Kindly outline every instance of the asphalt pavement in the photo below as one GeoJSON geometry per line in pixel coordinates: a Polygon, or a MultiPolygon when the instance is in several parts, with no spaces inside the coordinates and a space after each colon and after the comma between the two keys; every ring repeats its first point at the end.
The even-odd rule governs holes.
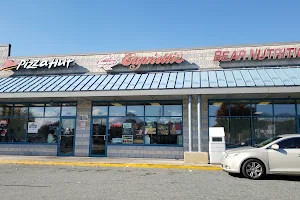
{"type": "Polygon", "coordinates": [[[236,199],[251,200],[255,199],[264,200],[281,200],[292,200],[299,199],[300,183],[300,177],[272,176],[264,180],[256,181],[236,177],[232,177],[221,171],[206,171],[174,169],[156,169],[100,167],[41,166],[27,165],[6,165],[2,164],[0,167],[0,199],[7,200],[56,200],[60,199],[65,200],[79,200],[83,199],[94,200],[109,200],[114,199],[127,200],[131,199],[148,200],[170,199],[201,200],[232,200],[236,199]]]}

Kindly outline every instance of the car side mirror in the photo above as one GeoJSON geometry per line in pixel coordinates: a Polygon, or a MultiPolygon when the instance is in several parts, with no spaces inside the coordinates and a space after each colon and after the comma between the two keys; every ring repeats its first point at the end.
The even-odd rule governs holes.
{"type": "Polygon", "coordinates": [[[279,145],[277,144],[273,144],[271,147],[271,149],[276,150],[278,150],[279,149],[279,145]]]}

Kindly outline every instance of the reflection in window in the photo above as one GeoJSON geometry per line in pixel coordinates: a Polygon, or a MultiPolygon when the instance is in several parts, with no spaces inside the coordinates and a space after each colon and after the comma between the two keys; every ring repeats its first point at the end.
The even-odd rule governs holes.
{"type": "Polygon", "coordinates": [[[249,116],[251,115],[250,102],[242,101],[239,101],[235,102],[230,102],[230,115],[233,116],[249,116]]]}
{"type": "Polygon", "coordinates": [[[8,116],[12,116],[13,112],[13,105],[11,104],[8,104],[4,105],[0,105],[0,117],[3,116],[1,117],[8,116]]]}
{"type": "Polygon", "coordinates": [[[182,105],[164,105],[164,116],[182,116],[182,105]]]}
{"type": "Polygon", "coordinates": [[[133,117],[120,118],[116,117],[110,117],[109,120],[109,133],[108,131],[109,139],[109,143],[114,144],[143,144],[144,142],[143,138],[144,124],[143,118],[133,117]]]}
{"type": "Polygon", "coordinates": [[[232,148],[242,146],[251,146],[252,144],[251,129],[250,122],[250,118],[246,117],[233,117],[231,118],[230,119],[230,132],[227,137],[227,147],[232,148]]]}
{"type": "Polygon", "coordinates": [[[274,101],[274,115],[277,116],[295,116],[296,114],[295,103],[294,101],[290,101],[286,100],[287,101],[274,101]]]}
{"type": "Polygon", "coordinates": [[[69,107],[63,106],[62,109],[62,114],[60,115],[65,116],[76,116],[76,106],[67,106],[69,107]]]}
{"type": "Polygon", "coordinates": [[[47,143],[48,141],[48,137],[54,138],[52,139],[54,140],[50,142],[52,143],[56,143],[57,141],[57,137],[59,129],[59,118],[30,118],[28,124],[28,139],[27,137],[28,142],[37,143],[47,143]]]}
{"type": "Polygon", "coordinates": [[[0,119],[0,142],[25,142],[26,134],[27,122],[27,118],[11,118],[9,119],[0,119]]]}
{"type": "Polygon", "coordinates": [[[107,116],[108,114],[108,106],[93,106],[92,112],[93,116],[107,116]]]}
{"type": "Polygon", "coordinates": [[[144,106],[140,105],[139,106],[133,105],[129,105],[131,106],[127,106],[127,116],[144,116],[144,106]]]}
{"type": "Polygon", "coordinates": [[[163,110],[163,106],[159,103],[149,103],[152,105],[146,105],[145,108],[145,115],[148,116],[162,116],[163,112],[162,114],[163,110]]]}
{"type": "Polygon", "coordinates": [[[277,117],[274,118],[275,129],[275,133],[276,135],[289,134],[295,134],[296,132],[296,122],[295,118],[277,117]]]}
{"type": "Polygon", "coordinates": [[[254,144],[252,145],[258,144],[266,140],[275,136],[275,127],[273,123],[273,119],[271,118],[266,118],[256,117],[252,119],[253,123],[254,139],[254,144]]]}
{"type": "Polygon", "coordinates": [[[125,116],[126,110],[126,106],[121,105],[123,104],[115,103],[115,106],[109,106],[109,116],[125,116]]]}
{"type": "Polygon", "coordinates": [[[28,116],[28,107],[26,106],[18,105],[14,105],[14,116],[21,117],[19,116],[26,117],[28,116]]]}
{"type": "Polygon", "coordinates": [[[253,101],[252,104],[253,110],[252,115],[255,116],[272,116],[273,114],[273,110],[272,106],[271,101],[253,101]]]}
{"type": "Polygon", "coordinates": [[[229,114],[228,103],[226,102],[210,102],[209,105],[209,116],[229,116],[229,114]]]}
{"type": "Polygon", "coordinates": [[[173,144],[182,145],[182,118],[180,117],[164,117],[160,118],[152,117],[146,117],[145,126],[145,144],[173,144]]]}
{"type": "Polygon", "coordinates": [[[45,117],[59,117],[60,115],[61,107],[45,107],[45,117]]]}
{"type": "Polygon", "coordinates": [[[43,117],[44,115],[44,106],[38,106],[34,107],[29,107],[29,117],[43,117]]]}

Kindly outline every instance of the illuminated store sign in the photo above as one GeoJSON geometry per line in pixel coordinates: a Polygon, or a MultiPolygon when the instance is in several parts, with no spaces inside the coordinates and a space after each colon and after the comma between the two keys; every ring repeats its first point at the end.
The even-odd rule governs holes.
{"type": "Polygon", "coordinates": [[[122,60],[122,65],[131,67],[130,68],[130,69],[135,70],[139,68],[140,68],[141,65],[151,65],[158,64],[156,65],[163,64],[171,64],[176,63],[178,64],[183,62],[183,54],[181,53],[166,53],[166,54],[162,56],[157,53],[153,56],[138,56],[134,53],[129,53],[125,55],[125,56],[122,60]]]}
{"type": "Polygon", "coordinates": [[[74,60],[70,59],[63,59],[65,60],[59,59],[54,59],[50,61],[46,60],[32,60],[28,59],[26,60],[24,59],[20,61],[18,65],[14,60],[7,60],[4,64],[4,65],[0,67],[0,70],[6,71],[7,70],[11,70],[15,69],[18,70],[21,68],[28,69],[47,68],[49,69],[59,67],[64,67],[69,68],[70,64],[74,62],[74,60]]]}
{"type": "Polygon", "coordinates": [[[244,60],[257,60],[274,59],[295,58],[299,58],[300,56],[300,48],[272,48],[260,49],[256,48],[256,49],[245,50],[243,49],[235,51],[220,51],[222,50],[215,51],[214,57],[214,61],[230,61],[237,60],[235,61],[244,60]]]}
{"type": "Polygon", "coordinates": [[[30,69],[35,69],[45,67],[49,69],[59,67],[64,67],[69,68],[70,64],[74,62],[74,60],[70,59],[63,59],[65,60],[58,59],[54,59],[51,61],[43,60],[45,61],[37,60],[21,60],[19,64],[16,69],[17,70],[21,68],[30,69]]]}

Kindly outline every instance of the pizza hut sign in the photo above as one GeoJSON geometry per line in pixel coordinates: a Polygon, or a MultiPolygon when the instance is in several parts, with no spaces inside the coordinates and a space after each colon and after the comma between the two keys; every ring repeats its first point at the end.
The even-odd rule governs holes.
{"type": "Polygon", "coordinates": [[[7,70],[11,70],[16,69],[14,70],[25,69],[31,69],[46,68],[50,69],[60,67],[64,67],[69,68],[70,64],[74,62],[74,60],[70,59],[55,59],[48,61],[50,60],[37,60],[23,59],[18,63],[17,63],[13,60],[7,60],[4,64],[4,65],[0,67],[0,70],[6,71],[7,70]]]}

